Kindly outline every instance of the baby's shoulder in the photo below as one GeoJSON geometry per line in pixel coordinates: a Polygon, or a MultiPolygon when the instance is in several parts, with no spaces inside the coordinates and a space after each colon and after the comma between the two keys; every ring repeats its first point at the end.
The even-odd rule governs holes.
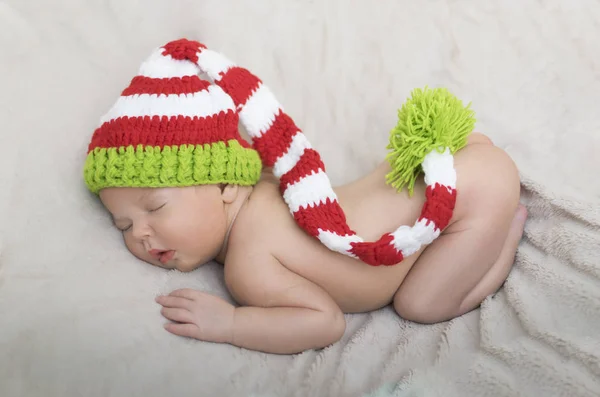
{"type": "Polygon", "coordinates": [[[231,231],[225,263],[225,282],[230,292],[238,302],[248,305],[257,305],[264,304],[260,300],[263,295],[272,292],[272,279],[281,273],[281,264],[277,258],[276,247],[285,239],[289,238],[289,234],[284,231],[285,218],[291,216],[280,203],[281,197],[277,198],[278,190],[269,184],[259,183],[253,190],[243,210],[239,213],[231,231]]]}
{"type": "Polygon", "coordinates": [[[241,220],[245,227],[258,231],[269,232],[273,230],[273,227],[281,223],[285,223],[286,217],[290,217],[289,211],[284,201],[277,184],[271,181],[260,181],[254,188],[248,200],[246,211],[244,213],[244,218],[241,220]],[[262,228],[269,225],[272,227],[262,228]]]}
{"type": "Polygon", "coordinates": [[[245,205],[238,215],[231,232],[229,249],[234,250],[253,251],[258,250],[262,251],[270,249],[272,245],[274,236],[281,235],[281,231],[289,222],[290,214],[276,184],[269,182],[259,182],[254,188],[245,205]]]}
{"type": "Polygon", "coordinates": [[[231,232],[228,251],[228,257],[230,251],[245,261],[248,256],[259,257],[261,261],[267,256],[281,257],[281,253],[292,249],[307,249],[307,245],[313,242],[303,230],[296,223],[280,192],[278,184],[270,181],[262,182],[256,185],[247,202],[244,209],[239,213],[231,232]]]}

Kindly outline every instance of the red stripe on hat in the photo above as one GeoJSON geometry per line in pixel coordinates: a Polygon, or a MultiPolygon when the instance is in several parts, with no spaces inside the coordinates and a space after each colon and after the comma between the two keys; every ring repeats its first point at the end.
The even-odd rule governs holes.
{"type": "Polygon", "coordinates": [[[425,218],[434,222],[438,229],[443,230],[449,223],[452,217],[456,201],[457,192],[454,188],[449,192],[447,187],[441,185],[437,183],[433,186],[428,186],[425,193],[426,197],[426,201],[423,207],[420,218],[421,219],[425,218]]]}
{"type": "Polygon", "coordinates": [[[168,43],[162,47],[164,49],[162,53],[164,55],[170,55],[173,59],[180,60],[188,60],[194,63],[197,63],[198,59],[197,53],[202,49],[206,49],[206,46],[197,41],[193,41],[185,39],[180,39],[168,43]]]}
{"type": "Polygon", "coordinates": [[[302,178],[317,172],[321,169],[321,170],[325,171],[325,167],[318,153],[313,149],[305,149],[305,150],[296,165],[289,171],[280,177],[280,189],[282,193],[286,190],[289,185],[297,182],[302,178]]]}
{"type": "Polygon", "coordinates": [[[253,139],[253,145],[260,154],[266,167],[272,167],[278,158],[285,154],[291,145],[293,137],[296,133],[301,133],[295,125],[291,118],[286,114],[280,111],[277,115],[272,125],[267,132],[259,137],[253,139]]]}
{"type": "Polygon", "coordinates": [[[325,203],[322,203],[314,207],[301,208],[297,211],[293,213],[294,218],[299,226],[312,236],[315,237],[319,234],[319,229],[332,232],[341,235],[353,235],[355,234],[346,223],[345,217],[337,201],[333,202],[328,198],[325,203]]]}
{"type": "Polygon", "coordinates": [[[214,143],[220,141],[227,141],[231,139],[237,139],[243,147],[249,148],[250,146],[244,139],[240,139],[238,128],[238,116],[232,110],[203,118],[184,116],[163,116],[121,117],[104,123],[95,130],[88,150],[90,151],[97,147],[106,148],[134,145],[165,146],[187,144],[197,145],[214,143]]]}
{"type": "Polygon", "coordinates": [[[222,78],[216,82],[233,100],[236,106],[245,104],[252,94],[259,86],[262,82],[259,78],[252,74],[246,69],[236,66],[229,68],[225,73],[222,73],[222,78]]]}
{"type": "Polygon", "coordinates": [[[197,76],[189,76],[169,78],[153,78],[142,76],[135,76],[132,80],[129,86],[122,92],[121,96],[129,96],[137,94],[166,95],[174,94],[178,95],[183,94],[190,94],[206,90],[211,84],[207,81],[201,79],[197,76]]]}
{"type": "Polygon", "coordinates": [[[392,243],[393,237],[390,233],[386,233],[376,242],[355,242],[350,244],[353,248],[349,251],[361,260],[366,263],[373,266],[381,266],[379,265],[389,266],[394,265],[400,262],[404,259],[401,251],[397,251],[392,243]]]}

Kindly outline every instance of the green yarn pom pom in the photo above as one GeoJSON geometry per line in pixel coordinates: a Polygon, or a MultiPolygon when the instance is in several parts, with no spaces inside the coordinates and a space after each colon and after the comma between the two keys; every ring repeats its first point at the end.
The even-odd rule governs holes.
{"type": "Polygon", "coordinates": [[[442,153],[448,147],[452,154],[466,146],[468,135],[472,132],[475,122],[474,112],[469,108],[470,104],[466,106],[446,89],[442,88],[430,89],[426,87],[422,89],[416,89],[411,93],[411,97],[398,112],[399,121],[394,129],[390,133],[390,139],[387,149],[391,149],[386,158],[393,169],[386,177],[386,182],[399,191],[407,184],[409,195],[413,194],[414,184],[421,170],[421,164],[428,153],[435,149],[442,153]]]}

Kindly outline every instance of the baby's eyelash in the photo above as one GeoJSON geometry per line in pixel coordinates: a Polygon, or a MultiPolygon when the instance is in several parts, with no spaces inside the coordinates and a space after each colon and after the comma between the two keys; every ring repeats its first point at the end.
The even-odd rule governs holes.
{"type": "Polygon", "coordinates": [[[129,227],[123,228],[118,228],[121,232],[125,232],[129,230],[130,228],[131,230],[131,225],[127,226],[129,227]]]}
{"type": "Polygon", "coordinates": [[[163,204],[160,206],[154,209],[150,210],[150,212],[154,212],[159,210],[165,206],[166,204],[167,203],[163,204]]]}

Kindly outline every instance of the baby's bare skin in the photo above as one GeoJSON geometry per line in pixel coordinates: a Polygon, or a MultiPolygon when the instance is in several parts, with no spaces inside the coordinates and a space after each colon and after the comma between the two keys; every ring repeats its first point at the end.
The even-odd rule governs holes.
{"type": "MultiPolygon", "coordinates": [[[[331,251],[296,225],[280,193],[277,180],[268,174],[253,188],[226,187],[215,194],[216,187],[195,193],[193,197],[168,193],[166,200],[174,207],[168,218],[191,224],[206,222],[198,213],[211,211],[209,229],[193,230],[197,234],[212,232],[211,237],[201,249],[174,239],[161,223],[139,208],[139,193],[126,189],[105,189],[100,196],[122,230],[128,222],[133,225],[123,233],[129,249],[139,258],[155,265],[188,271],[213,258],[224,264],[225,280],[229,290],[240,306],[236,307],[221,299],[198,291],[179,290],[157,299],[166,318],[176,322],[165,326],[172,333],[208,341],[229,343],[245,348],[275,353],[293,353],[329,345],[341,337],[345,329],[344,313],[363,312],[377,309],[392,303],[398,314],[409,320],[427,323],[444,321],[463,314],[477,307],[485,297],[498,289],[510,270],[526,216],[524,208],[519,207],[519,180],[517,170],[509,157],[482,135],[472,134],[469,145],[455,155],[458,198],[452,222],[433,243],[394,266],[373,267],[352,258],[331,251]],[[169,263],[161,263],[148,252],[153,248],[174,250],[174,257],[169,263]],[[197,203],[196,213],[186,216],[177,212],[179,207],[192,206],[197,203]],[[223,201],[223,217],[219,218],[219,205],[207,201],[223,201]]],[[[419,216],[424,200],[424,183],[420,179],[412,197],[385,184],[385,176],[389,171],[388,163],[382,163],[378,168],[360,180],[335,189],[350,226],[367,241],[372,241],[403,224],[412,225],[419,216]]]]}

